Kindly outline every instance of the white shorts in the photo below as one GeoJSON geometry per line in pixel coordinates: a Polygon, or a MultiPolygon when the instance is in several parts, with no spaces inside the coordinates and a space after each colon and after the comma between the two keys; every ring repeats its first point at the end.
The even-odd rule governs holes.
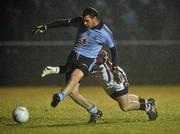
{"type": "Polygon", "coordinates": [[[116,82],[115,81],[112,85],[108,84],[106,88],[105,86],[104,89],[108,95],[112,97],[113,98],[124,95],[128,93],[128,85],[125,85],[124,82],[123,82],[119,84],[116,82]]]}

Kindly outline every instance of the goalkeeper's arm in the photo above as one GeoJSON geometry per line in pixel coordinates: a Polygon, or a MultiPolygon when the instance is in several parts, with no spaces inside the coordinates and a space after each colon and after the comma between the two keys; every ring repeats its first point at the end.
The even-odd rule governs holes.
{"type": "Polygon", "coordinates": [[[36,27],[36,28],[32,30],[33,34],[34,35],[38,33],[42,33],[46,31],[47,29],[60,27],[75,26],[80,26],[78,25],[82,24],[82,17],[75,17],[77,18],[62,19],[52,22],[52,23],[40,25],[36,27]]]}
{"type": "Polygon", "coordinates": [[[55,21],[51,23],[47,24],[40,25],[35,27],[36,28],[32,30],[34,36],[35,35],[38,33],[42,33],[46,31],[47,29],[52,28],[60,27],[64,26],[68,26],[69,24],[69,23],[68,19],[64,19],[56,21],[55,21]]]}
{"type": "Polygon", "coordinates": [[[44,68],[43,72],[42,72],[41,76],[44,77],[47,75],[54,74],[64,74],[65,72],[65,66],[61,65],[58,67],[48,66],[44,68]]]}

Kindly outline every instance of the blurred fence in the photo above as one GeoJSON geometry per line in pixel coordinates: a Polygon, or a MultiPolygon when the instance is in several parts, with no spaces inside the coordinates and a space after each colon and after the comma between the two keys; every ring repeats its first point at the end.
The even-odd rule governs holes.
{"type": "MultiPolygon", "coordinates": [[[[41,79],[41,73],[43,68],[47,65],[57,66],[61,64],[65,64],[68,54],[71,50],[73,42],[71,41],[52,41],[54,42],[46,41],[40,41],[34,42],[25,41],[21,42],[0,42],[0,86],[22,86],[37,85],[41,86],[50,85],[62,85],[64,82],[64,76],[52,75],[46,78],[41,79]]],[[[118,63],[127,73],[131,85],[132,84],[180,84],[180,42],[178,41],[122,41],[117,43],[118,47],[119,56],[118,63]]],[[[96,81],[86,78],[83,83],[85,85],[93,85],[97,84],[96,81]]]]}

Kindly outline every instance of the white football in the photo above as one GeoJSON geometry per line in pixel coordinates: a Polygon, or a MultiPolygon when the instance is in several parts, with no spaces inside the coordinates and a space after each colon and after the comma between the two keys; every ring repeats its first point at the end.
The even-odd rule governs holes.
{"type": "Polygon", "coordinates": [[[28,110],[24,107],[18,106],[20,107],[16,107],[13,112],[13,117],[14,121],[16,121],[18,123],[26,123],[29,119],[29,114],[28,110]]]}

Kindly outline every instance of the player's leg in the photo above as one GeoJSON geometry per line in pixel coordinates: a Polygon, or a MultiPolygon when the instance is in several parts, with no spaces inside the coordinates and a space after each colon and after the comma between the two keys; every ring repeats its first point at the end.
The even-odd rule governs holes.
{"type": "Polygon", "coordinates": [[[138,101],[140,104],[140,109],[142,110],[146,110],[144,111],[148,112],[148,107],[149,105],[147,104],[152,104],[150,105],[155,106],[155,99],[151,98],[147,99],[147,100],[143,98],[141,98],[134,94],[128,94],[128,97],[129,101],[138,101]]]}
{"type": "Polygon", "coordinates": [[[79,93],[79,84],[77,84],[74,89],[70,95],[71,98],[78,104],[84,108],[91,114],[90,119],[88,122],[89,123],[96,123],[97,120],[102,117],[102,112],[98,109],[97,108],[94,104],[90,103],[86,98],[79,93]]]}
{"type": "MultiPolygon", "coordinates": [[[[112,98],[118,102],[120,109],[122,109],[124,111],[139,110],[140,108],[140,102],[136,100],[138,100],[138,97],[134,95],[129,95],[128,92],[128,86],[116,86],[118,85],[114,86],[115,87],[115,91],[110,95],[112,98]]],[[[112,90],[114,90],[113,87],[112,90]]]]}
{"type": "Polygon", "coordinates": [[[75,69],[71,75],[69,80],[67,84],[63,90],[64,96],[66,96],[70,94],[78,83],[79,83],[79,81],[83,78],[84,74],[80,69],[75,69]]]}
{"type": "Polygon", "coordinates": [[[61,92],[54,94],[53,97],[51,104],[52,107],[56,107],[59,102],[63,100],[64,100],[65,97],[70,94],[81,79],[83,78],[84,74],[80,69],[75,69],[72,73],[69,79],[67,84],[66,84],[65,88],[63,88],[61,92]]]}
{"type": "Polygon", "coordinates": [[[133,101],[135,100],[131,101],[133,100],[130,101],[128,95],[129,94],[127,94],[114,98],[118,103],[120,108],[124,111],[139,110],[140,109],[140,105],[139,101],[133,101]]]}
{"type": "Polygon", "coordinates": [[[134,94],[129,94],[128,92],[128,100],[131,101],[139,101],[139,97],[138,96],[134,94]]]}
{"type": "Polygon", "coordinates": [[[83,96],[79,93],[79,84],[80,86],[79,82],[74,88],[75,89],[71,92],[70,96],[75,102],[81,106],[86,109],[90,109],[92,106],[92,104],[83,96]]]}
{"type": "Polygon", "coordinates": [[[148,102],[146,99],[138,97],[137,95],[133,94],[128,94],[129,101],[138,101],[142,104],[144,104],[148,102]]]}
{"type": "Polygon", "coordinates": [[[144,110],[147,114],[150,120],[155,120],[157,117],[158,116],[157,111],[154,106],[154,99],[151,98],[147,100],[140,98],[135,95],[131,94],[131,95],[126,94],[115,98],[114,98],[118,103],[120,107],[123,111],[139,110],[144,110]]]}
{"type": "Polygon", "coordinates": [[[136,95],[134,94],[124,94],[126,95],[119,96],[114,99],[117,100],[118,103],[120,107],[123,111],[139,110],[147,110],[150,106],[148,102],[147,101],[147,100],[140,98],[136,95]]]}
{"type": "Polygon", "coordinates": [[[137,95],[133,94],[128,94],[128,98],[129,102],[138,102],[140,105],[140,110],[146,110],[146,107],[148,107],[148,101],[146,99],[138,97],[137,95]]]}

